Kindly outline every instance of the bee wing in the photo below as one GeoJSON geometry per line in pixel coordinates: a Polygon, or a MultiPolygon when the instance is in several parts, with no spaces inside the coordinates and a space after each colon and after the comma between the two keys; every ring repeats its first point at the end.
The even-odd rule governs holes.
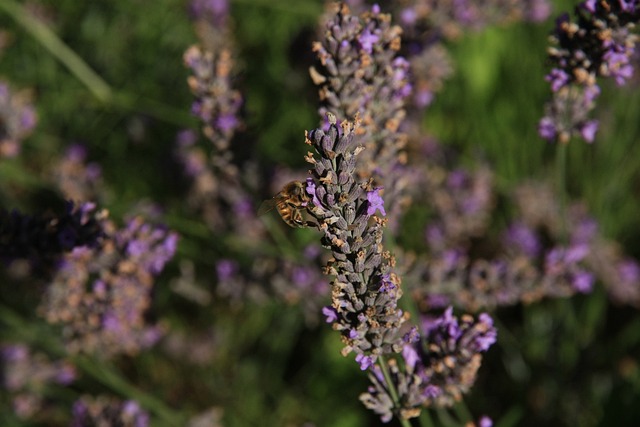
{"type": "Polygon", "coordinates": [[[277,204],[277,200],[276,198],[272,198],[270,199],[264,200],[259,207],[257,213],[258,216],[264,215],[275,208],[277,204]]]}

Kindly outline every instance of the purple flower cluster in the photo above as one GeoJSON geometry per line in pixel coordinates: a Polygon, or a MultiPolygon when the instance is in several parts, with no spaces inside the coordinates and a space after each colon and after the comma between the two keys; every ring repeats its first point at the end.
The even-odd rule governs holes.
{"type": "MultiPolygon", "coordinates": [[[[367,134],[370,140],[380,142],[391,136],[397,138],[394,134],[404,116],[404,99],[411,93],[411,87],[408,81],[408,62],[397,54],[400,48],[400,27],[391,25],[391,15],[380,13],[380,8],[375,6],[360,17],[352,15],[345,4],[336,5],[336,13],[326,22],[323,41],[313,43],[313,49],[320,62],[319,67],[312,67],[311,74],[314,81],[320,88],[321,107],[318,111],[323,119],[328,112],[335,114],[340,121],[360,115],[362,125],[359,132],[367,134]]],[[[375,143],[370,144],[375,150],[375,143]]]]}
{"type": "Polygon", "coordinates": [[[380,188],[372,186],[372,180],[356,182],[356,157],[363,148],[357,144],[358,125],[344,120],[338,128],[335,116],[329,115],[329,131],[318,129],[307,133],[307,143],[313,147],[318,156],[308,153],[307,161],[313,165],[306,189],[310,199],[306,209],[316,221],[321,232],[323,245],[331,250],[332,256],[325,268],[325,273],[334,277],[331,286],[332,305],[322,309],[327,321],[342,335],[344,356],[353,351],[362,370],[371,370],[372,387],[360,397],[363,403],[387,421],[394,416],[404,419],[419,416],[421,406],[450,405],[472,386],[481,361],[480,352],[486,351],[497,337],[491,318],[484,313],[476,323],[470,316],[464,316],[461,322],[454,318],[450,308],[441,319],[425,325],[423,347],[429,350],[421,353],[418,346],[412,347],[419,339],[415,330],[403,340],[398,337],[400,328],[408,317],[396,306],[402,293],[400,277],[390,270],[395,266],[395,259],[383,249],[382,240],[385,221],[378,216],[386,214],[380,188]],[[394,357],[385,357],[403,351],[405,362],[402,369],[394,357]]]}
{"type": "Polygon", "coordinates": [[[192,106],[192,113],[198,117],[203,123],[203,131],[206,137],[212,141],[217,151],[226,152],[231,139],[241,123],[238,117],[238,112],[242,103],[241,93],[233,89],[232,82],[233,60],[231,50],[227,48],[221,48],[217,50],[209,50],[195,45],[188,48],[184,55],[184,63],[194,74],[188,78],[187,82],[193,94],[196,98],[192,106]]]}
{"type": "Polygon", "coordinates": [[[428,253],[417,255],[407,251],[401,254],[398,269],[423,311],[454,305],[472,312],[485,308],[535,302],[544,298],[562,297],[591,292],[597,282],[602,282],[613,301],[636,306],[640,303],[640,267],[636,261],[626,256],[618,246],[600,234],[596,223],[581,204],[573,203],[564,211],[548,185],[534,182],[521,184],[511,195],[496,192],[490,170],[482,166],[472,171],[457,167],[454,154],[427,140],[422,147],[425,162],[421,169],[420,184],[422,195],[416,195],[415,203],[429,208],[425,236],[428,253]],[[511,200],[513,216],[498,226],[494,224],[496,200],[511,200]]]}
{"type": "Polygon", "coordinates": [[[469,239],[483,234],[488,226],[494,205],[493,182],[493,175],[487,167],[482,167],[472,172],[461,169],[448,171],[434,164],[425,175],[424,180],[429,206],[437,212],[436,216],[429,224],[426,231],[426,238],[431,248],[435,249],[467,244],[469,239]]]}
{"type": "Polygon", "coordinates": [[[435,94],[441,91],[444,85],[444,81],[452,75],[454,70],[451,60],[447,51],[441,43],[435,43],[413,53],[409,57],[413,89],[411,98],[414,106],[421,110],[429,106],[435,98],[435,94]]]}
{"type": "Polygon", "coordinates": [[[339,122],[356,117],[360,119],[359,135],[366,149],[358,158],[359,165],[356,171],[362,179],[372,178],[385,188],[385,198],[389,206],[401,211],[400,198],[410,184],[404,171],[407,156],[401,151],[406,142],[406,136],[398,130],[405,116],[404,104],[413,89],[409,81],[409,62],[398,54],[401,43],[401,27],[391,25],[391,15],[380,13],[380,8],[376,6],[359,16],[352,15],[346,4],[335,5],[335,12],[326,22],[323,40],[312,44],[320,63],[311,69],[312,80],[318,85],[321,103],[319,114],[324,118],[328,112],[336,115],[339,122]]]}
{"type": "Polygon", "coordinates": [[[482,360],[482,353],[487,351],[496,341],[497,333],[490,315],[482,313],[476,322],[472,316],[464,315],[459,319],[453,315],[453,311],[450,306],[441,317],[424,321],[422,327],[424,336],[420,337],[415,329],[405,335],[402,353],[405,368],[401,369],[394,363],[390,363],[391,377],[398,394],[399,407],[394,407],[392,395],[381,370],[376,366],[370,375],[371,384],[366,392],[360,396],[361,401],[370,409],[379,414],[385,423],[395,415],[405,419],[418,416],[421,407],[444,406],[451,406],[462,399],[462,395],[468,392],[474,383],[482,360]]]}
{"type": "Polygon", "coordinates": [[[242,101],[241,93],[233,88],[235,57],[228,0],[190,0],[189,11],[194,23],[194,28],[200,40],[199,45],[193,45],[186,50],[183,56],[184,65],[193,73],[187,80],[190,89],[196,99],[192,104],[191,112],[203,122],[203,134],[212,141],[219,157],[231,156],[228,149],[235,132],[243,126],[238,116],[242,101]]]}
{"type": "Polygon", "coordinates": [[[2,385],[5,390],[10,393],[15,414],[20,418],[27,419],[35,416],[47,406],[41,391],[52,384],[68,385],[76,379],[76,372],[73,366],[67,362],[60,360],[52,362],[42,353],[33,353],[25,344],[5,344],[0,347],[0,360],[2,364],[2,385]]]}
{"type": "Polygon", "coordinates": [[[107,357],[122,353],[133,354],[155,343],[162,333],[162,328],[156,325],[149,325],[145,316],[151,305],[151,293],[155,276],[159,274],[175,252],[178,238],[176,233],[145,223],[139,216],[129,220],[125,228],[116,231],[113,224],[109,224],[108,235],[100,247],[92,248],[87,246],[79,247],[66,255],[47,290],[40,307],[41,313],[49,323],[62,324],[64,341],[70,353],[85,352],[107,357]]]}
{"type": "MultiPolygon", "coordinates": [[[[577,293],[587,293],[592,290],[595,278],[587,263],[587,248],[579,243],[567,246],[559,244],[533,256],[524,252],[518,253],[516,247],[503,246],[498,253],[490,257],[470,257],[468,253],[461,250],[449,250],[433,255],[421,268],[420,280],[427,284],[425,289],[413,294],[422,296],[426,308],[435,308],[452,303],[471,311],[498,306],[513,305],[521,302],[531,303],[546,297],[567,297],[577,293]]],[[[532,233],[534,244],[539,244],[539,236],[532,233]]]]}
{"type": "Polygon", "coordinates": [[[306,142],[314,148],[318,156],[309,153],[306,159],[313,166],[306,190],[312,200],[307,207],[309,214],[314,217],[323,236],[322,245],[331,249],[333,258],[326,264],[325,273],[334,277],[331,283],[331,306],[322,309],[327,321],[333,324],[333,328],[341,333],[344,344],[343,355],[353,351],[357,354],[356,358],[362,369],[366,369],[374,363],[379,355],[398,351],[397,331],[405,320],[402,311],[397,308],[397,302],[402,293],[400,289],[400,278],[390,271],[395,262],[393,257],[383,249],[382,243],[384,220],[377,216],[376,212],[384,213],[383,203],[377,188],[372,187],[371,181],[356,181],[356,158],[363,148],[357,144],[358,125],[344,120],[339,128],[334,115],[329,115],[329,131],[318,129],[308,132],[306,142]]]}
{"type": "Polygon", "coordinates": [[[559,240],[565,232],[569,237],[569,245],[567,249],[558,253],[550,253],[547,259],[549,269],[559,259],[571,270],[570,261],[580,258],[579,263],[582,267],[579,271],[573,270],[573,285],[576,290],[589,289],[595,279],[603,284],[610,298],[617,303],[640,307],[640,263],[623,253],[619,245],[602,235],[595,219],[591,217],[583,204],[577,203],[570,205],[564,219],[559,213],[560,209],[558,202],[549,186],[530,184],[523,185],[516,191],[516,201],[522,220],[530,229],[544,230],[544,236],[559,240]]]}
{"type": "Polygon", "coordinates": [[[557,141],[561,143],[568,143],[572,136],[579,136],[588,143],[593,143],[599,124],[597,120],[588,118],[595,107],[595,100],[599,94],[599,88],[595,86],[583,87],[572,85],[562,87],[556,92],[551,100],[545,106],[545,115],[538,124],[538,132],[541,137],[549,141],[557,141]]]}
{"type": "Polygon", "coordinates": [[[87,163],[87,150],[85,146],[78,144],[74,144],[66,148],[64,153],[57,161],[51,172],[52,180],[66,199],[78,201],[98,200],[102,187],[102,171],[100,165],[94,162],[87,163]]]}
{"type": "Polygon", "coordinates": [[[72,419],[69,427],[95,427],[110,426],[133,427],[147,427],[149,424],[149,416],[147,412],[141,408],[137,402],[132,400],[122,401],[114,397],[102,395],[97,397],[83,396],[73,404],[72,419]]]}
{"type": "Polygon", "coordinates": [[[0,81],[0,158],[5,157],[15,157],[20,151],[20,145],[21,141],[31,134],[37,122],[37,116],[34,108],[30,105],[28,97],[23,93],[13,93],[6,82],[0,81]]]}
{"type": "Polygon", "coordinates": [[[103,227],[107,215],[106,211],[96,211],[96,205],[92,203],[85,203],[77,205],[70,201],[65,204],[65,212],[61,214],[47,213],[36,216],[27,215],[14,210],[10,212],[0,209],[0,259],[7,261],[18,259],[27,259],[35,264],[40,264],[51,260],[63,253],[78,247],[87,246],[94,247],[99,245],[104,235],[103,227]]]}
{"type": "Polygon", "coordinates": [[[597,77],[613,77],[618,85],[624,85],[633,75],[632,61],[638,36],[633,33],[635,26],[640,19],[640,3],[635,0],[626,1],[588,0],[580,3],[574,10],[575,22],[566,13],[558,18],[552,40],[556,46],[549,48],[549,57],[555,66],[546,77],[554,94],[554,99],[547,105],[544,116],[539,125],[539,133],[546,140],[567,143],[572,136],[580,135],[586,142],[593,142],[598,123],[587,118],[600,91],[597,82],[597,77]]]}

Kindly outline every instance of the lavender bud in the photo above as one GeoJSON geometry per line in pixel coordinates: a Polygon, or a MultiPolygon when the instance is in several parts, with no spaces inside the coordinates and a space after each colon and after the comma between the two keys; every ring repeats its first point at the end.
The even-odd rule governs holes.
{"type": "MultiPolygon", "coordinates": [[[[326,205],[316,206],[317,200],[312,200],[308,208],[309,213],[314,216],[324,234],[323,240],[331,248],[334,261],[327,265],[327,272],[346,279],[335,279],[332,283],[332,306],[336,312],[334,328],[343,331],[343,338],[346,343],[345,352],[355,351],[358,355],[361,366],[367,366],[371,362],[370,355],[391,352],[395,341],[395,333],[404,320],[396,302],[402,292],[392,292],[379,299],[380,285],[390,270],[389,258],[382,257],[382,222],[374,213],[379,210],[384,212],[383,203],[377,188],[371,188],[368,183],[355,184],[366,191],[354,192],[355,197],[349,202],[350,196],[341,191],[337,182],[319,175],[313,169],[306,188],[315,188],[314,194],[326,193],[326,205]],[[343,292],[345,282],[353,292],[343,292]],[[356,336],[345,331],[359,331],[356,336]],[[317,214],[325,209],[327,213],[321,215],[317,214]],[[369,217],[376,219],[369,224],[369,217]],[[350,224],[358,224],[354,230],[350,224]]],[[[355,155],[356,143],[353,137],[359,125],[342,121],[340,131],[333,120],[327,132],[317,129],[308,133],[308,139],[322,160],[332,156],[330,176],[347,176],[347,184],[354,179],[345,170],[349,165],[348,158],[355,155]],[[329,152],[325,147],[334,147],[342,143],[346,149],[341,153],[329,152]]]]}

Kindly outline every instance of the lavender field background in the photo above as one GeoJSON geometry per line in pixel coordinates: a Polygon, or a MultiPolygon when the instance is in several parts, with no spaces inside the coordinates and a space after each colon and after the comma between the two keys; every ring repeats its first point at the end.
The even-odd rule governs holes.
{"type": "Polygon", "coordinates": [[[409,1],[335,4],[318,0],[171,0],[144,1],[0,0],[0,426],[297,426],[640,426],[640,84],[635,44],[640,7],[637,1],[409,1]],[[261,204],[295,179],[305,186],[304,218],[319,226],[290,228],[274,210],[258,215],[261,204]],[[563,51],[563,36],[577,34],[578,14],[596,38],[563,51]]]}

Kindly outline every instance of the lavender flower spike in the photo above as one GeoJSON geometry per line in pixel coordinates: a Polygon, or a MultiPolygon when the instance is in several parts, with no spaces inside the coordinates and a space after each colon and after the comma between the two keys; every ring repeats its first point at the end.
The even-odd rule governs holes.
{"type": "Polygon", "coordinates": [[[554,99],[545,106],[545,115],[540,122],[538,129],[540,136],[546,140],[567,143],[572,136],[578,136],[589,143],[593,142],[598,126],[598,122],[587,117],[595,105],[594,102],[600,91],[597,81],[598,77],[609,77],[614,79],[618,85],[624,85],[632,76],[634,71],[632,61],[638,36],[633,30],[640,19],[640,3],[636,0],[627,1],[587,0],[576,6],[574,10],[574,20],[567,14],[561,15],[556,21],[556,27],[551,38],[554,45],[547,50],[553,67],[546,79],[551,85],[554,99]]]}
{"type": "Polygon", "coordinates": [[[14,157],[19,154],[22,141],[31,134],[37,122],[37,116],[35,110],[29,101],[28,96],[24,93],[17,93],[11,90],[6,82],[0,80],[0,125],[0,158],[7,157],[14,157]]]}
{"type": "Polygon", "coordinates": [[[406,319],[397,307],[397,301],[401,295],[400,278],[390,271],[396,260],[387,252],[383,251],[382,238],[386,220],[376,216],[376,211],[384,212],[383,202],[376,188],[372,188],[370,181],[357,182],[355,172],[357,155],[364,149],[354,141],[359,124],[345,121],[338,128],[334,114],[328,114],[330,126],[327,132],[317,129],[307,133],[306,142],[314,148],[317,155],[310,153],[306,158],[314,167],[308,180],[306,190],[311,197],[307,210],[317,221],[319,229],[323,232],[322,242],[324,246],[331,249],[333,257],[326,266],[325,273],[334,276],[332,283],[332,305],[322,310],[328,322],[332,323],[334,329],[340,331],[344,342],[343,355],[355,351],[361,369],[366,369],[374,363],[379,355],[399,351],[401,347],[396,338],[398,329],[406,319]]]}
{"type": "Polygon", "coordinates": [[[184,63],[194,74],[188,78],[188,86],[196,99],[192,106],[192,113],[204,123],[203,131],[206,137],[212,141],[216,149],[221,152],[226,152],[234,134],[241,124],[237,116],[242,102],[241,93],[232,88],[233,55],[230,49],[223,48],[218,51],[212,51],[193,45],[184,54],[184,63]]]}
{"type": "MultiPolygon", "coordinates": [[[[335,5],[335,12],[326,23],[322,39],[312,45],[319,61],[310,71],[314,83],[318,85],[321,104],[319,112],[323,118],[328,112],[336,115],[339,121],[358,116],[362,119],[358,133],[367,148],[359,158],[358,175],[363,178],[372,177],[376,182],[384,186],[386,200],[397,210],[401,208],[401,203],[396,203],[406,192],[409,185],[405,168],[406,154],[403,150],[407,137],[399,129],[406,115],[404,104],[412,90],[409,80],[409,62],[398,54],[401,44],[401,30],[399,26],[391,25],[391,15],[382,13],[377,6],[359,16],[352,15],[345,3],[335,5]]],[[[392,220],[399,215],[391,215],[392,220]]]]}
{"type": "Polygon", "coordinates": [[[421,407],[442,406],[450,406],[461,399],[463,394],[469,391],[474,382],[482,360],[482,353],[487,351],[496,341],[497,333],[490,316],[485,313],[480,314],[476,322],[471,315],[464,315],[459,319],[453,315],[452,307],[449,307],[440,318],[423,323],[424,336],[420,340],[414,329],[404,337],[405,345],[402,351],[404,362],[404,370],[399,369],[395,362],[389,364],[391,377],[399,396],[400,408],[394,408],[388,388],[379,369],[373,369],[370,378],[372,383],[367,392],[360,395],[360,400],[370,409],[380,415],[383,421],[391,419],[394,414],[407,418],[418,416],[421,407]]]}
{"type": "Polygon", "coordinates": [[[65,256],[44,295],[40,308],[41,315],[50,323],[62,325],[65,346],[68,352],[97,354],[106,359],[122,353],[132,355],[152,345],[161,337],[163,330],[162,325],[150,324],[146,317],[147,311],[151,305],[154,280],[175,253],[178,238],[177,234],[163,227],[148,224],[140,216],[128,220],[126,227],[119,230],[110,222],[106,224],[107,235],[100,246],[93,248],[86,246],[76,248],[65,256]]]}

